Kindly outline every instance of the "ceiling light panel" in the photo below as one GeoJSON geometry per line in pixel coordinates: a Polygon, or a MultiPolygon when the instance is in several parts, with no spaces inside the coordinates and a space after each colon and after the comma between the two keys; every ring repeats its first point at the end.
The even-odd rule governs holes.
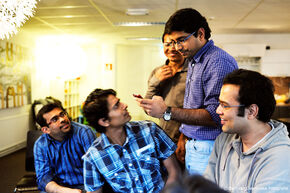
{"type": "Polygon", "coordinates": [[[138,9],[127,9],[126,14],[132,16],[144,15],[148,15],[149,14],[149,10],[144,8],[140,8],[138,9]]]}
{"type": "Polygon", "coordinates": [[[119,23],[114,23],[115,26],[128,26],[130,27],[134,26],[132,27],[141,26],[146,26],[161,25],[165,25],[165,22],[117,22],[119,23]]]}

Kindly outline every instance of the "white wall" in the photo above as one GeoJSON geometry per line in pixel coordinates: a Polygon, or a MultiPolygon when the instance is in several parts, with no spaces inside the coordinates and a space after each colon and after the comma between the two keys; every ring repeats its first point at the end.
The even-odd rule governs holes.
{"type": "Polygon", "coordinates": [[[116,88],[118,93],[118,97],[124,102],[128,105],[128,109],[131,115],[133,120],[139,120],[150,119],[137,104],[132,95],[133,94],[140,94],[143,96],[145,95],[147,88],[147,81],[150,74],[153,69],[158,66],[162,65],[165,61],[163,52],[161,46],[157,45],[148,46],[128,45],[117,45],[116,56],[117,63],[116,80],[116,88]]]}
{"type": "Polygon", "coordinates": [[[214,43],[218,45],[221,47],[225,44],[253,44],[265,44],[271,47],[271,49],[289,49],[290,47],[290,34],[214,34],[213,36],[212,34],[212,39],[216,42],[214,43]]]}
{"type": "Polygon", "coordinates": [[[0,157],[6,155],[24,147],[25,147],[26,143],[26,134],[30,126],[30,105],[25,105],[27,106],[22,107],[6,109],[1,109],[0,112],[0,157]]]}
{"type": "MultiPolygon", "coordinates": [[[[26,105],[21,107],[4,109],[0,109],[0,157],[8,154],[13,152],[26,146],[26,134],[30,127],[32,126],[30,120],[31,119],[30,112],[30,105],[26,105]]],[[[27,43],[29,42],[25,36],[20,34],[12,38],[8,41],[14,44],[20,45],[26,48],[30,48],[27,43]]],[[[29,63],[25,65],[30,65],[29,63]]]]}
{"type": "Polygon", "coordinates": [[[213,39],[218,46],[222,47],[228,44],[260,44],[270,46],[270,49],[265,51],[265,55],[262,56],[261,63],[260,72],[268,76],[290,76],[290,56],[289,58],[290,50],[290,34],[232,34],[224,35],[219,34],[213,36],[213,39]]]}
{"type": "Polygon", "coordinates": [[[290,49],[275,49],[271,50],[267,50],[264,57],[262,59],[262,64],[261,73],[262,73],[269,76],[290,76],[290,49]]]}
{"type": "Polygon", "coordinates": [[[84,101],[90,92],[97,88],[115,88],[115,75],[116,67],[115,54],[116,56],[115,49],[115,45],[111,44],[93,44],[91,45],[87,45],[83,47],[86,53],[87,57],[87,65],[85,73],[81,76],[80,97],[80,101],[84,101]],[[107,69],[105,64],[112,64],[112,70],[107,69]]]}

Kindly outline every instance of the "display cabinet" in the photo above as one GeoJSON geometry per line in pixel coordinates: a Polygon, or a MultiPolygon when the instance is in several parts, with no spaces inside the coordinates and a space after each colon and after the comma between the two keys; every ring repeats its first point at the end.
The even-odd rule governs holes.
{"type": "Polygon", "coordinates": [[[81,107],[79,93],[79,88],[80,80],[78,77],[77,79],[67,80],[64,83],[64,107],[72,119],[73,121],[77,121],[81,114],[80,109],[81,107]]]}

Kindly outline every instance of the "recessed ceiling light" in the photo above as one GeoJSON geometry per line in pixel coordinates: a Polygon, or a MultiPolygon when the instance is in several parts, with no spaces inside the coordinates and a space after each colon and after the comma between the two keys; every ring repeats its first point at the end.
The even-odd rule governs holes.
{"type": "Polygon", "coordinates": [[[207,18],[209,19],[207,20],[211,21],[215,19],[215,17],[213,16],[211,16],[207,18]]]}
{"type": "Polygon", "coordinates": [[[149,10],[144,8],[139,8],[141,9],[127,9],[126,14],[129,15],[134,15],[132,16],[141,15],[148,15],[149,14],[149,10]]]}

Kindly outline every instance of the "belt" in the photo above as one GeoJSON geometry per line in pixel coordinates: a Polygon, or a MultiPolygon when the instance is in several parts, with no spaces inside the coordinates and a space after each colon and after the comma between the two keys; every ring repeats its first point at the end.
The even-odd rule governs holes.
{"type": "Polygon", "coordinates": [[[185,142],[192,140],[196,140],[193,138],[191,138],[184,135],[185,137],[185,142]]]}

